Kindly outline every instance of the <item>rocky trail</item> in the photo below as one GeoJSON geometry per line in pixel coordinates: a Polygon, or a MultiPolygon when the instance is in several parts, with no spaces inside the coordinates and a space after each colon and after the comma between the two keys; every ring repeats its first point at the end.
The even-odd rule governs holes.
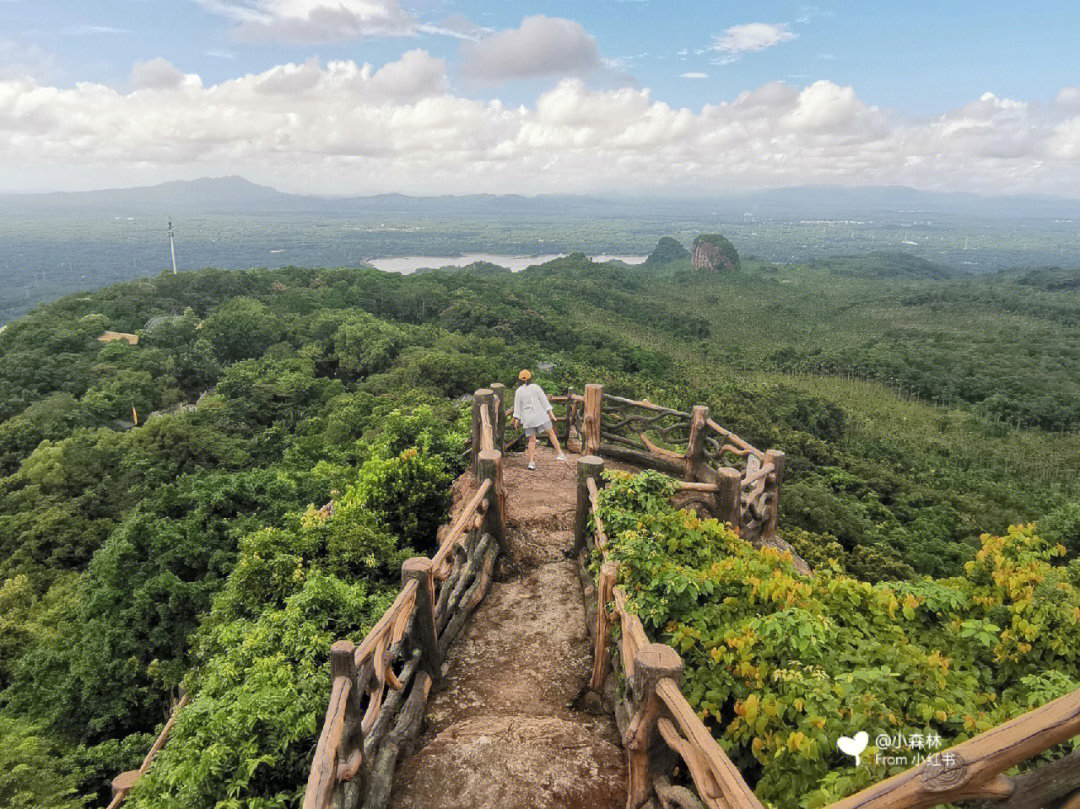
{"type": "Polygon", "coordinates": [[[587,683],[592,663],[591,642],[576,563],[571,558],[577,455],[560,463],[550,449],[538,449],[537,471],[527,470],[524,454],[510,454],[505,457],[504,477],[507,493],[507,536],[510,558],[500,560],[499,574],[463,632],[454,642],[443,667],[444,675],[428,701],[424,728],[413,754],[398,762],[391,804],[397,809],[621,809],[625,804],[625,759],[613,718],[577,710],[573,705],[587,683]]]}

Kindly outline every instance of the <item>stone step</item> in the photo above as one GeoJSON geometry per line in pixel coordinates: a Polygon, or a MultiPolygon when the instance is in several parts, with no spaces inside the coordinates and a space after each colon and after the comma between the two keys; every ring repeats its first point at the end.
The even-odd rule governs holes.
{"type": "Polygon", "coordinates": [[[558,718],[510,715],[477,717],[448,727],[398,769],[392,805],[395,809],[621,809],[625,804],[625,755],[621,748],[577,723],[558,718]]]}
{"type": "Polygon", "coordinates": [[[573,561],[565,560],[538,566],[520,578],[494,584],[452,647],[443,670],[447,672],[429,699],[426,712],[427,738],[454,722],[484,714],[518,714],[570,716],[570,705],[584,689],[591,671],[591,646],[583,609],[580,584],[573,561]]]}

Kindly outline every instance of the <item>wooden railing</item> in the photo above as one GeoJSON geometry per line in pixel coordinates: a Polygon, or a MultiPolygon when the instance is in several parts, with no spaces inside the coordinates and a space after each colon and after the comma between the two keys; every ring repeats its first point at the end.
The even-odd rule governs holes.
{"type": "Polygon", "coordinates": [[[184,692],[172,711],[169,718],[156,738],[138,769],[121,773],[111,782],[112,798],[106,809],[116,809],[126,798],[128,794],[137,781],[145,774],[164,745],[175,722],[178,712],[189,702],[189,694],[184,692]]]}
{"type": "MultiPolygon", "coordinates": [[[[575,513],[575,551],[583,570],[591,553],[598,550],[603,560],[595,587],[597,596],[593,636],[594,652],[589,691],[599,699],[615,659],[620,664],[629,687],[615,706],[616,719],[628,757],[627,807],[635,809],[647,802],[654,792],[671,790],[666,781],[670,773],[658,767],[657,747],[664,745],[684,762],[702,802],[710,809],[764,809],[733,763],[706,729],[679,689],[683,662],[672,647],[651,643],[638,616],[627,608],[627,596],[618,584],[618,563],[609,560],[609,543],[599,511],[599,490],[602,485],[603,460],[596,456],[583,456],[578,463],[577,507],[575,513]],[[610,635],[616,622],[620,627],[617,659],[611,655],[610,635]]],[[[690,490],[712,491],[716,484],[698,484],[690,490]]],[[[663,805],[671,803],[658,795],[663,805]]]]}
{"type": "MultiPolygon", "coordinates": [[[[763,809],[762,804],[681,693],[682,661],[670,646],[651,643],[638,616],[627,609],[626,595],[618,584],[618,563],[609,560],[609,541],[598,509],[604,462],[597,456],[585,456],[578,461],[577,506],[575,516],[575,548],[587,591],[595,589],[594,652],[589,691],[594,700],[600,701],[608,674],[616,664],[621,666],[629,687],[614,708],[628,760],[628,809],[638,809],[655,793],[662,806],[691,806],[694,800],[681,801],[670,781],[675,757],[683,762],[701,803],[710,809],[763,809]],[[595,585],[584,570],[589,553],[598,550],[603,561],[595,585]],[[612,655],[611,630],[618,622],[621,636],[612,655]]],[[[1080,692],[1076,691],[946,750],[912,768],[827,807],[831,809],[923,809],[959,801],[980,800],[979,809],[1080,809],[1080,750],[1011,779],[1003,773],[1080,734],[1080,692]]],[[[751,487],[769,475],[765,465],[749,475],[751,487]]]]}
{"type": "MultiPolygon", "coordinates": [[[[566,447],[586,455],[598,455],[658,470],[683,479],[686,484],[705,484],[698,487],[684,485],[685,502],[695,501],[703,510],[729,524],[745,539],[775,538],[779,513],[780,489],[784,468],[784,453],[774,450],[763,452],[709,418],[708,407],[696,406],[688,413],[641,400],[634,400],[605,393],[602,385],[587,384],[583,396],[569,387],[564,394],[549,397],[555,416],[557,433],[566,447]]],[[[501,402],[505,417],[507,390],[500,385],[478,391],[476,397],[492,395],[501,402]]],[[[499,443],[505,450],[515,445],[523,433],[512,429],[510,439],[499,443]]],[[[474,425],[480,424],[475,414],[482,412],[474,397],[474,425]]],[[[478,448],[479,432],[475,425],[472,446],[478,448]]]]}
{"type": "Polygon", "coordinates": [[[774,450],[763,452],[711,419],[706,406],[696,406],[688,413],[651,403],[605,394],[601,385],[587,385],[578,410],[574,415],[575,438],[582,454],[614,458],[675,476],[684,480],[682,504],[696,502],[699,508],[731,525],[743,538],[751,541],[775,537],[778,521],[781,483],[784,469],[785,453],[774,450]]]}
{"type": "Polygon", "coordinates": [[[433,558],[417,557],[406,561],[402,569],[402,588],[392,605],[357,648],[347,640],[335,642],[331,651],[331,697],[311,766],[303,808],[381,809],[389,800],[394,768],[399,757],[416,737],[432,685],[442,676],[442,663],[450,646],[488,589],[497,557],[505,545],[505,502],[499,432],[506,420],[500,418],[502,386],[476,391],[471,452],[478,487],[457,516],[433,558]]]}

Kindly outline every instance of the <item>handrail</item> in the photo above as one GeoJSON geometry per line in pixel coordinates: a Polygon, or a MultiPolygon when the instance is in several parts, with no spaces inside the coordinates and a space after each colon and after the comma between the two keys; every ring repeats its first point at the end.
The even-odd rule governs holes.
{"type": "MultiPolygon", "coordinates": [[[[764,458],[764,453],[732,432],[723,427],[710,418],[706,422],[708,427],[740,447],[746,452],[753,454],[760,458],[764,458]]],[[[742,453],[736,452],[736,454],[744,454],[742,453]]]]}
{"type": "Polygon", "coordinates": [[[603,398],[608,401],[629,406],[639,407],[661,413],[689,418],[691,414],[673,409],[654,404],[646,400],[634,400],[610,394],[604,393],[603,398]]]}
{"type": "MultiPolygon", "coordinates": [[[[685,762],[701,798],[710,809],[764,809],[735,766],[716,742],[671,679],[661,678],[655,685],[655,693],[665,705],[675,724],[666,717],[654,716],[661,737],[685,762]]],[[[650,642],[640,618],[628,608],[627,595],[621,586],[610,587],[610,599],[614,605],[614,616],[621,625],[620,658],[628,680],[632,680],[638,675],[636,657],[650,642]]],[[[599,488],[595,474],[585,474],[583,481],[590,516],[593,520],[592,539],[601,554],[609,581],[613,582],[617,565],[609,560],[609,544],[599,512],[599,488]]],[[[608,653],[606,631],[607,587],[602,584],[599,590],[597,633],[595,639],[593,676],[589,688],[597,693],[602,688],[608,653]]],[[[636,807],[645,801],[652,789],[651,780],[633,772],[642,766],[639,751],[630,742],[635,738],[630,728],[627,732],[628,761],[630,770],[628,806],[636,807]],[[643,782],[648,792],[642,793],[643,782]]],[[[634,720],[643,720],[646,699],[639,694],[639,708],[634,720]]],[[[596,468],[595,461],[583,460],[584,469],[596,468]]],[[[678,661],[678,655],[671,649],[671,655],[678,661]]]]}
{"type": "Polygon", "coordinates": [[[885,809],[890,806],[908,809],[927,809],[941,804],[974,799],[1002,800],[1011,796],[1015,788],[1014,782],[1001,774],[1009,769],[1080,734],[1080,688],[1068,694],[941,752],[935,761],[929,760],[831,805],[828,809],[885,809]]]}
{"type": "MultiPolygon", "coordinates": [[[[684,762],[700,798],[708,809],[765,809],[738,770],[697,715],[680,690],[681,661],[673,649],[650,643],[639,617],[628,609],[626,592],[615,583],[618,564],[609,560],[610,540],[601,532],[598,477],[604,466],[599,459],[589,458],[579,461],[579,480],[593,525],[586,542],[599,549],[603,560],[597,591],[598,598],[593,673],[588,689],[597,694],[602,690],[610,659],[608,634],[614,621],[621,623],[620,658],[628,683],[634,683],[624,740],[630,772],[628,806],[641,806],[664,777],[648,770],[652,765],[642,740],[650,736],[644,726],[652,723],[660,737],[684,762]],[[657,649],[667,652],[659,663],[648,657],[657,649]],[[650,670],[638,671],[641,659],[654,664],[650,670]],[[672,674],[650,680],[658,672],[672,674]]],[[[1079,689],[944,751],[899,774],[826,807],[830,809],[924,809],[965,800],[983,799],[980,809],[1033,809],[1060,804],[1060,809],[1080,808],[1080,751],[1011,780],[1002,773],[1080,734],[1080,693],[1079,689]]],[[[750,482],[761,486],[771,473],[766,462],[750,482]]],[[[579,491],[578,509],[584,502],[579,491]]]]}
{"type": "Polygon", "coordinates": [[[466,533],[471,521],[482,511],[481,507],[484,499],[493,484],[492,480],[484,480],[466,505],[443,541],[437,553],[432,559],[436,577],[443,580],[448,574],[444,569],[445,564],[454,547],[466,533]]]}
{"type": "Polygon", "coordinates": [[[470,615],[483,598],[492,579],[496,558],[505,544],[505,493],[502,481],[502,454],[494,448],[498,431],[493,410],[502,395],[502,386],[492,385],[493,390],[482,389],[483,398],[474,411],[472,455],[478,485],[442,539],[434,558],[415,557],[402,564],[402,589],[357,648],[350,641],[339,641],[331,648],[331,696],[314,754],[302,809],[327,809],[332,805],[354,808],[361,800],[365,806],[382,807],[387,803],[398,753],[418,732],[432,683],[440,677],[446,653],[470,615]]]}
{"type": "Polygon", "coordinates": [[[138,770],[121,773],[114,781],[114,796],[108,805],[107,809],[116,809],[125,799],[130,790],[134,785],[149,769],[156,755],[163,747],[181,709],[188,704],[190,695],[186,691],[172,710],[169,718],[151,746],[138,770]]]}

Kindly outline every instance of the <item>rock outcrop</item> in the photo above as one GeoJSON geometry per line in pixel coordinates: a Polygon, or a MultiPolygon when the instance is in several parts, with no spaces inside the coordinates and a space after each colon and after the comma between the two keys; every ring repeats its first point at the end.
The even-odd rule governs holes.
{"type": "Polygon", "coordinates": [[[660,265],[683,260],[690,257],[690,253],[682,244],[672,237],[665,236],[660,239],[654,249],[649,255],[645,263],[647,265],[660,265]]]}
{"type": "Polygon", "coordinates": [[[693,244],[691,260],[694,269],[713,272],[726,271],[737,271],[740,267],[740,260],[737,252],[729,240],[718,234],[704,234],[697,237],[693,244]]]}

